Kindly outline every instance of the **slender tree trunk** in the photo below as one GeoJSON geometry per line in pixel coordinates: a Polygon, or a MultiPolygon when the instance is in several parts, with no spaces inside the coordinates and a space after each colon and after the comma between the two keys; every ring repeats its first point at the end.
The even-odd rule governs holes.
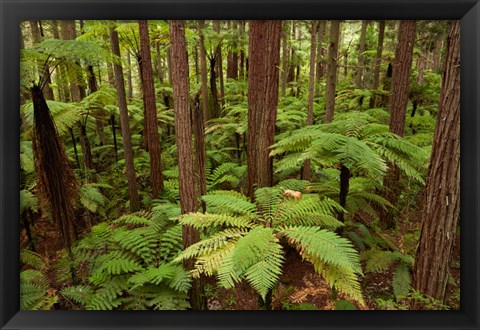
{"type": "Polygon", "coordinates": [[[160,51],[160,46],[158,42],[157,41],[156,45],[157,67],[157,73],[159,80],[160,84],[163,84],[163,76],[162,63],[162,59],[160,51]]]}
{"type": "Polygon", "coordinates": [[[240,31],[240,44],[242,48],[241,47],[240,54],[240,60],[239,73],[240,79],[244,80],[245,78],[245,69],[244,71],[245,65],[245,52],[243,46],[244,37],[245,31],[245,21],[240,21],[239,27],[240,31]]]}
{"type": "MultiPolygon", "coordinates": [[[[99,137],[100,141],[100,145],[104,145],[106,142],[106,136],[104,131],[104,127],[105,125],[103,121],[103,119],[106,115],[105,111],[103,109],[99,110],[96,111],[98,111],[98,115],[96,119],[96,130],[97,134],[99,137]]],[[[92,66],[90,64],[87,68],[87,77],[89,92],[91,94],[98,91],[97,83],[96,81],[96,77],[92,66]]]]}
{"type": "Polygon", "coordinates": [[[168,74],[168,78],[170,86],[172,86],[172,71],[171,54],[171,49],[169,46],[167,49],[167,60],[168,74]]]}
{"type": "Polygon", "coordinates": [[[116,134],[115,115],[113,113],[110,118],[110,121],[112,133],[114,146],[114,151],[115,161],[117,164],[118,160],[118,149],[116,135],[116,134]]]}
{"type": "Polygon", "coordinates": [[[211,98],[212,105],[212,109],[210,118],[218,118],[220,115],[220,103],[218,99],[218,92],[216,82],[216,75],[215,68],[218,57],[219,48],[216,49],[214,56],[209,59],[210,61],[210,88],[212,99],[211,98]]]}
{"type": "Polygon", "coordinates": [[[132,76],[131,63],[130,52],[127,51],[127,77],[128,95],[128,100],[132,101],[131,100],[133,99],[133,93],[132,76]]]}
{"type": "Polygon", "coordinates": [[[78,154],[76,145],[76,141],[74,133],[72,128],[69,128],[70,138],[71,136],[71,141],[73,146],[75,159],[76,159],[77,168],[80,168],[80,164],[78,154]]]}
{"type": "Polygon", "coordinates": [[[326,29],[327,21],[320,20],[319,22],[318,20],[317,42],[316,66],[315,79],[315,91],[314,93],[315,97],[319,97],[321,92],[320,89],[320,81],[324,74],[324,70],[323,49],[323,41],[326,29]]]}
{"type": "MultiPolygon", "coordinates": [[[[313,125],[313,117],[314,97],[315,75],[316,52],[317,40],[317,21],[312,21],[311,34],[310,57],[309,85],[308,94],[308,104],[307,125],[313,125]]],[[[302,171],[302,179],[307,180],[311,180],[310,173],[310,160],[308,159],[304,164],[302,171]]]]}
{"type": "MultiPolygon", "coordinates": [[[[179,184],[181,211],[184,214],[197,211],[197,198],[195,190],[195,182],[193,166],[192,143],[192,135],[191,118],[189,108],[189,89],[188,66],[188,60],[185,37],[185,26],[184,21],[173,20],[169,21],[170,29],[171,50],[172,60],[172,72],[174,103],[176,134],[176,141],[179,170],[179,184]]],[[[192,280],[192,287],[190,291],[190,299],[191,305],[194,310],[202,310],[207,309],[206,300],[203,291],[203,287],[202,278],[192,280]]],[[[190,226],[183,226],[183,244],[185,248],[199,241],[200,238],[197,230],[190,226]]],[[[184,262],[185,269],[192,269],[194,265],[194,261],[190,259],[184,262]]]]}
{"type": "MultiPolygon", "coordinates": [[[[381,20],[379,23],[378,41],[377,46],[375,61],[375,65],[373,75],[373,79],[372,90],[377,90],[379,86],[379,81],[381,62],[383,50],[384,37],[385,29],[385,20],[381,20]]],[[[370,108],[376,107],[377,103],[377,98],[375,95],[370,98],[370,105],[369,103],[370,108]]]]}
{"type": "MultiPolygon", "coordinates": [[[[398,41],[396,52],[395,63],[393,67],[393,72],[391,88],[391,93],[389,99],[390,125],[390,131],[400,136],[404,136],[404,130],[407,104],[408,102],[408,92],[409,80],[412,63],[413,49],[415,38],[415,33],[416,21],[409,20],[400,22],[398,34],[398,41]]],[[[389,164],[389,168],[384,180],[384,186],[386,190],[385,197],[395,206],[400,192],[399,182],[400,176],[399,169],[393,164],[389,164]]],[[[395,228],[396,224],[395,217],[395,213],[391,210],[381,212],[382,225],[387,228],[395,228]]]]}
{"type": "MultiPolygon", "coordinates": [[[[117,63],[114,65],[115,85],[116,85],[118,101],[120,113],[120,118],[124,150],[126,171],[127,173],[128,187],[130,203],[130,210],[133,212],[137,211],[140,207],[140,201],[137,189],[136,177],[133,159],[133,152],[130,132],[128,112],[125,91],[125,86],[122,65],[117,63]]],[[[114,55],[121,57],[120,52],[118,35],[114,28],[110,28],[110,36],[111,50],[114,55]]]]}
{"type": "MultiPolygon", "coordinates": [[[[340,164],[339,168],[340,172],[340,186],[339,203],[344,209],[346,206],[346,202],[349,190],[350,171],[344,164],[340,164]]],[[[339,215],[339,221],[344,222],[344,212],[340,212],[339,215]]]]}
{"type": "MultiPolygon", "coordinates": [[[[218,53],[216,60],[217,69],[220,85],[220,94],[221,104],[224,105],[224,98],[225,92],[224,87],[223,66],[222,47],[222,43],[220,42],[217,47],[217,55],[218,53]]],[[[213,23],[214,30],[219,34],[220,34],[220,21],[218,20],[214,20],[213,23]]]]}
{"type": "Polygon", "coordinates": [[[365,65],[364,54],[366,47],[366,32],[368,24],[368,20],[363,20],[362,23],[361,29],[361,33],[358,51],[359,49],[358,58],[358,62],[356,74],[355,79],[355,84],[357,88],[363,88],[363,79],[362,81],[364,68],[365,65]]]}
{"type": "MultiPolygon", "coordinates": [[[[413,285],[415,289],[440,301],[445,301],[445,296],[449,275],[449,266],[460,214],[460,25],[459,21],[453,21],[447,41],[440,105],[435,129],[432,153],[425,191],[425,201],[420,239],[416,254],[413,285]]],[[[416,302],[414,308],[421,307],[416,302]]]]}
{"type": "MultiPolygon", "coordinates": [[[[54,96],[52,88],[49,86],[52,84],[49,69],[48,63],[42,63],[38,63],[39,76],[41,77],[41,81],[46,81],[45,86],[44,84],[43,91],[46,100],[54,100],[54,96]]],[[[39,26],[40,21],[30,20],[29,23],[32,35],[33,44],[37,44],[41,42],[43,37],[43,31],[41,31],[41,26],[39,26]]]]}
{"type": "Polygon", "coordinates": [[[337,61],[339,45],[340,25],[340,21],[335,20],[330,22],[330,42],[328,50],[328,68],[326,90],[326,113],[324,121],[326,123],[332,122],[334,115],[335,100],[337,77],[337,61]]]}
{"type": "MultiPolygon", "coordinates": [[[[199,193],[200,197],[207,194],[206,166],[206,150],[204,138],[204,133],[205,129],[204,124],[203,113],[200,106],[200,98],[198,93],[196,93],[194,101],[192,115],[192,122],[193,132],[195,140],[195,147],[196,163],[197,173],[199,184],[199,193]]],[[[202,201],[201,203],[203,212],[206,213],[206,204],[202,201]]]]}
{"type": "Polygon", "coordinates": [[[156,102],[154,86],[152,65],[150,47],[148,24],[147,20],[139,20],[141,56],[142,60],[141,62],[143,82],[143,90],[146,108],[145,107],[147,131],[147,137],[149,149],[150,161],[150,176],[152,188],[152,196],[154,199],[158,198],[163,188],[163,178],[161,162],[161,151],[158,131],[156,102]]]}
{"type": "Polygon", "coordinates": [[[204,40],[203,31],[205,27],[205,20],[199,20],[198,23],[199,38],[200,58],[201,73],[202,95],[202,99],[203,111],[205,120],[211,119],[211,114],[209,110],[208,104],[208,96],[207,75],[206,52],[204,44],[204,40]]]}
{"type": "Polygon", "coordinates": [[[248,113],[248,194],[252,199],[255,183],[259,188],[273,185],[273,160],[269,157],[270,147],[273,143],[275,131],[276,110],[278,99],[279,69],[280,55],[281,21],[263,21],[255,20],[250,22],[249,54],[248,113]]]}
{"type": "MultiPolygon", "coordinates": [[[[68,85],[67,75],[66,68],[64,65],[60,64],[58,67],[58,75],[57,80],[59,99],[64,102],[69,102],[71,99],[69,90],[67,85],[68,85]]],[[[54,39],[60,39],[60,35],[58,26],[58,22],[56,20],[52,20],[52,31],[54,39]]]]}
{"type": "Polygon", "coordinates": [[[290,51],[288,45],[288,40],[287,38],[290,32],[289,29],[289,25],[285,24],[284,23],[284,28],[282,31],[282,35],[281,39],[282,45],[282,65],[281,86],[281,93],[282,97],[286,97],[286,91],[287,81],[289,70],[288,63],[289,55],[290,51]]]}

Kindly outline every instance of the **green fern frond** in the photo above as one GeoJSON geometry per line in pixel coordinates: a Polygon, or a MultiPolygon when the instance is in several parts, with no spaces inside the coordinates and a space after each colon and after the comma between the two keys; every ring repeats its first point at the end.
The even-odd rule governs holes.
{"type": "Polygon", "coordinates": [[[213,214],[205,213],[205,214],[197,212],[198,213],[191,213],[183,215],[179,218],[180,223],[184,225],[192,226],[197,229],[205,229],[215,227],[225,228],[226,227],[251,228],[254,226],[253,220],[251,216],[238,216],[236,217],[224,214],[213,214]]]}
{"type": "Polygon", "coordinates": [[[133,285],[130,290],[132,290],[139,286],[141,286],[146,283],[150,283],[158,285],[163,281],[172,277],[175,273],[175,268],[167,264],[163,264],[158,267],[154,268],[149,268],[141,272],[135,274],[131,276],[127,281],[133,285]]]}
{"type": "Polygon", "coordinates": [[[207,255],[220,248],[224,247],[230,240],[234,240],[244,236],[248,231],[242,228],[229,228],[215,234],[208,238],[194,244],[186,248],[182,253],[182,254],[173,260],[175,262],[180,262],[180,261],[204,255],[207,255]]]}
{"type": "Polygon", "coordinates": [[[225,213],[225,211],[246,215],[253,214],[256,210],[256,206],[252,203],[245,200],[245,199],[234,196],[223,194],[207,194],[209,195],[202,196],[202,200],[206,202],[208,211],[211,212],[215,211],[215,213],[225,213]]]}
{"type": "Polygon", "coordinates": [[[282,248],[275,236],[272,228],[258,226],[243,237],[239,239],[234,250],[226,257],[218,270],[219,284],[227,288],[233,287],[234,283],[238,282],[239,278],[244,276],[258,293],[264,298],[269,290],[273,288],[279,277],[282,271],[282,265],[284,260],[282,248]]]}
{"type": "Polygon", "coordinates": [[[371,249],[373,250],[366,251],[362,253],[361,258],[366,261],[365,267],[367,272],[371,272],[375,273],[382,272],[388,269],[392,264],[398,260],[396,255],[391,251],[386,251],[375,249],[371,249]]]}
{"type": "Polygon", "coordinates": [[[176,257],[183,248],[182,229],[182,225],[178,224],[168,229],[161,235],[159,247],[158,254],[162,260],[171,260],[176,257]]]}
{"type": "Polygon", "coordinates": [[[78,285],[76,286],[68,287],[63,289],[60,291],[62,295],[75,302],[82,305],[86,305],[91,298],[92,293],[93,295],[93,290],[91,286],[82,285],[78,285]]]}
{"type": "Polygon", "coordinates": [[[23,248],[20,252],[20,261],[22,264],[30,266],[34,268],[34,269],[41,270],[46,266],[45,261],[42,256],[32,251],[24,249],[23,248]]]}
{"type": "Polygon", "coordinates": [[[394,293],[395,298],[397,302],[403,299],[407,296],[410,291],[411,287],[411,276],[409,266],[402,262],[400,262],[397,267],[396,271],[393,275],[392,285],[394,293]]]}
{"type": "Polygon", "coordinates": [[[300,244],[301,248],[308,254],[320,259],[325,263],[335,265],[339,267],[347,268],[353,270],[355,273],[362,274],[358,255],[349,240],[339,236],[332,232],[314,227],[299,226],[295,227],[291,226],[281,230],[281,233],[287,237],[292,244],[300,244]]]}

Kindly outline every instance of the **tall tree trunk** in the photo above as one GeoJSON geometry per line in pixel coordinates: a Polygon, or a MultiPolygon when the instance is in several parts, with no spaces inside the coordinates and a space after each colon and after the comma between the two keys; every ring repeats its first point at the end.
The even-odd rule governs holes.
{"type": "Polygon", "coordinates": [[[326,88],[326,112],[324,122],[328,123],[332,121],[334,116],[335,99],[337,79],[337,61],[339,45],[340,25],[340,21],[336,20],[330,22],[330,32],[328,52],[328,68],[326,88]]]}
{"type": "MultiPolygon", "coordinates": [[[[224,100],[225,92],[224,87],[223,70],[223,66],[222,47],[222,43],[220,42],[217,47],[217,53],[218,51],[216,61],[217,71],[219,79],[220,85],[220,94],[221,104],[224,105],[224,100]]],[[[213,20],[213,24],[214,29],[219,35],[221,31],[220,28],[220,21],[218,20],[213,20]]]]}
{"type": "Polygon", "coordinates": [[[281,41],[282,43],[282,64],[281,87],[281,94],[284,98],[286,96],[287,76],[288,78],[289,68],[288,64],[289,56],[289,52],[290,52],[288,44],[288,36],[290,32],[289,29],[289,25],[285,24],[284,23],[284,28],[282,31],[281,41]]]}
{"type": "Polygon", "coordinates": [[[156,46],[157,65],[157,73],[159,80],[160,84],[163,84],[163,74],[162,63],[162,59],[160,51],[160,45],[157,41],[156,46]]]}
{"type": "MultiPolygon", "coordinates": [[[[203,113],[200,106],[200,98],[198,93],[194,97],[192,116],[192,123],[193,131],[195,142],[195,147],[196,163],[199,191],[199,197],[207,194],[206,166],[206,150],[204,138],[204,133],[205,129],[204,124],[203,113]]],[[[206,213],[206,204],[202,201],[201,203],[203,212],[206,213]]]]}
{"type": "Polygon", "coordinates": [[[364,54],[366,47],[366,32],[368,24],[368,20],[363,20],[362,23],[361,30],[361,34],[360,38],[358,52],[359,50],[358,57],[358,62],[356,74],[355,79],[355,84],[357,88],[363,88],[363,82],[362,80],[365,63],[364,58],[364,54]]]}
{"type": "Polygon", "coordinates": [[[155,199],[159,197],[160,193],[163,189],[163,178],[161,162],[161,151],[158,131],[156,102],[153,77],[148,26],[147,20],[140,20],[139,23],[140,37],[142,76],[144,97],[146,106],[145,111],[146,115],[147,135],[150,159],[150,176],[152,188],[152,197],[155,199]]]}
{"type": "MultiPolygon", "coordinates": [[[[41,79],[40,81],[45,82],[43,89],[43,92],[46,100],[53,100],[54,96],[53,91],[50,85],[52,84],[49,69],[48,63],[38,63],[38,68],[39,72],[38,72],[41,79]]],[[[29,23],[32,35],[33,44],[37,44],[41,42],[43,37],[43,33],[39,25],[40,21],[30,20],[29,23]]]]}
{"type": "Polygon", "coordinates": [[[133,91],[132,76],[131,63],[130,52],[127,51],[127,77],[128,95],[128,100],[130,100],[130,102],[133,98],[133,91]]]}
{"type": "MultiPolygon", "coordinates": [[[[130,205],[130,210],[134,212],[140,209],[140,201],[137,189],[136,177],[133,159],[133,152],[130,132],[128,112],[125,90],[125,86],[122,65],[116,62],[114,65],[115,87],[116,86],[120,117],[122,135],[127,176],[130,205]]],[[[119,45],[118,35],[114,28],[110,28],[110,38],[111,50],[113,54],[119,57],[121,57],[119,45]]]]}
{"type": "Polygon", "coordinates": [[[203,31],[205,27],[205,20],[199,20],[198,23],[199,38],[200,56],[201,76],[201,80],[202,88],[201,86],[202,94],[202,99],[203,111],[205,120],[211,119],[211,114],[209,110],[208,104],[208,96],[207,75],[206,52],[204,44],[204,38],[203,31]]]}
{"type": "Polygon", "coordinates": [[[273,142],[275,132],[276,110],[278,99],[279,70],[280,54],[281,21],[265,21],[255,20],[250,22],[249,52],[248,113],[248,194],[252,199],[255,183],[258,188],[273,185],[273,165],[272,160],[269,156],[270,148],[273,142]]]}
{"type": "Polygon", "coordinates": [[[220,50],[217,46],[217,48],[214,55],[213,56],[209,58],[210,62],[210,90],[212,98],[211,101],[212,105],[211,114],[210,118],[218,118],[220,115],[220,103],[218,99],[218,95],[219,93],[217,89],[216,80],[216,70],[215,72],[216,63],[218,60],[218,53],[220,50]]]}
{"type": "MultiPolygon", "coordinates": [[[[84,82],[81,82],[81,75],[76,70],[67,68],[69,78],[70,86],[70,90],[72,97],[72,101],[77,102],[85,97],[85,93],[84,82]]],[[[75,20],[60,20],[61,29],[60,33],[62,40],[74,40],[76,37],[75,20]]]]}
{"type": "MultiPolygon", "coordinates": [[[[398,32],[398,42],[396,50],[395,62],[393,68],[393,72],[390,97],[389,98],[390,126],[390,131],[400,136],[404,136],[404,130],[407,104],[408,102],[408,92],[409,80],[412,63],[413,49],[415,38],[415,34],[416,22],[412,20],[401,21],[398,32]]],[[[397,201],[400,190],[399,184],[400,174],[399,169],[393,164],[389,164],[389,168],[384,180],[384,186],[386,190],[385,198],[395,205],[397,201]]],[[[396,224],[395,218],[395,214],[392,210],[382,211],[382,222],[385,228],[395,228],[396,224]]]]}
{"type": "Polygon", "coordinates": [[[323,41],[326,30],[327,21],[321,20],[319,22],[318,20],[317,42],[316,66],[315,79],[315,89],[314,93],[315,97],[320,96],[320,80],[324,74],[324,62],[323,57],[324,53],[323,46],[323,41]]]}
{"type": "Polygon", "coordinates": [[[243,44],[245,31],[245,21],[240,21],[239,27],[240,33],[240,46],[241,44],[240,56],[239,75],[241,80],[245,80],[245,52],[243,44]]]}
{"type": "MultiPolygon", "coordinates": [[[[453,21],[447,41],[440,104],[436,123],[432,153],[425,191],[425,202],[422,214],[423,218],[420,239],[416,254],[413,285],[415,289],[440,301],[444,301],[449,275],[449,265],[454,243],[460,212],[460,25],[459,21],[453,21]]],[[[416,302],[414,308],[421,307],[416,302]]]]}
{"type": "MultiPolygon", "coordinates": [[[[100,145],[104,145],[106,142],[106,136],[104,131],[104,127],[105,125],[103,120],[106,115],[105,111],[102,109],[100,110],[96,110],[98,111],[98,115],[96,119],[96,130],[97,134],[99,137],[100,141],[100,145]]],[[[91,94],[98,91],[97,83],[96,81],[96,77],[92,66],[90,64],[87,68],[87,78],[89,93],[91,94]]]]}
{"type": "MultiPolygon", "coordinates": [[[[195,182],[193,166],[192,143],[192,133],[191,120],[189,106],[189,89],[188,60],[185,37],[185,21],[169,20],[171,46],[173,91],[176,134],[176,141],[179,170],[179,184],[181,211],[184,214],[197,211],[197,198],[195,190],[195,182]]],[[[202,310],[207,309],[206,300],[203,291],[202,278],[192,280],[192,287],[190,291],[190,299],[191,305],[194,310],[202,310]]],[[[200,238],[197,230],[190,226],[183,226],[183,244],[185,248],[199,241],[200,238]]],[[[185,269],[192,269],[194,265],[194,261],[190,259],[184,262],[185,269]]]]}
{"type": "MultiPolygon", "coordinates": [[[[377,47],[375,61],[375,65],[373,75],[373,79],[372,90],[377,90],[379,86],[379,81],[381,62],[383,50],[384,37],[385,29],[385,20],[381,20],[379,23],[379,27],[377,47]]],[[[376,107],[377,103],[377,98],[375,95],[370,98],[370,102],[369,107],[372,108],[376,107]]]]}
{"type": "MultiPolygon", "coordinates": [[[[66,68],[64,65],[60,64],[58,67],[58,75],[57,80],[59,99],[64,102],[69,102],[71,99],[69,90],[67,85],[68,85],[67,75],[66,68]]],[[[60,35],[59,30],[58,23],[56,20],[52,20],[52,31],[54,39],[60,39],[60,35]]]]}
{"type": "MultiPolygon", "coordinates": [[[[312,21],[311,25],[311,34],[310,57],[309,85],[308,94],[308,106],[307,121],[307,125],[313,125],[313,117],[314,97],[315,75],[316,52],[317,42],[317,21],[312,21]]],[[[310,180],[310,160],[308,159],[304,164],[302,171],[302,179],[306,180],[310,180]]]]}

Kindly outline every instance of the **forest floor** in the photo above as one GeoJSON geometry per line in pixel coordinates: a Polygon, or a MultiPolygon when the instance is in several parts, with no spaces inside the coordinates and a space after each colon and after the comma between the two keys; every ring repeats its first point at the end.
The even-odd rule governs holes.
{"type": "MultiPolygon", "coordinates": [[[[292,247],[286,251],[284,272],[272,294],[272,305],[274,310],[293,309],[296,304],[300,304],[321,310],[335,310],[335,300],[331,289],[325,281],[316,273],[312,264],[302,260],[301,256],[292,247]]],[[[258,294],[244,281],[236,285],[235,290],[218,287],[215,277],[208,277],[205,288],[208,304],[210,310],[260,310],[261,308],[258,294]]],[[[48,277],[54,284],[54,271],[51,266],[62,256],[62,239],[54,224],[49,222],[47,217],[40,217],[37,221],[34,228],[34,237],[38,238],[35,246],[36,252],[45,257],[46,264],[49,265],[48,277]]],[[[365,301],[365,306],[354,303],[356,310],[378,310],[377,298],[386,299],[393,295],[391,284],[394,266],[382,273],[367,273],[361,281],[362,289],[365,301]]],[[[460,235],[457,233],[450,269],[451,278],[447,287],[447,305],[454,308],[459,308],[459,303],[457,295],[460,284],[460,235]]],[[[397,231],[384,231],[383,234],[389,237],[403,251],[405,238],[415,230],[418,230],[420,221],[413,221],[399,221],[397,231]]],[[[26,247],[29,242],[22,227],[21,234],[21,246],[26,247]]],[[[337,300],[349,299],[338,293],[337,300]]],[[[54,289],[59,290],[64,283],[57,283],[54,289]]]]}

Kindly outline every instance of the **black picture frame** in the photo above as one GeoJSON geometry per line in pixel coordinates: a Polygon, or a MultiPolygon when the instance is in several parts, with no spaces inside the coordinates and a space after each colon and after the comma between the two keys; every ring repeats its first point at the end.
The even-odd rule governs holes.
{"type": "Polygon", "coordinates": [[[326,0],[138,0],[0,0],[1,47],[0,118],[0,329],[216,329],[347,329],[479,329],[479,224],[479,196],[480,96],[480,5],[477,0],[326,0]],[[116,311],[19,311],[19,126],[19,24],[21,20],[36,19],[148,19],[352,19],[461,19],[461,275],[461,311],[331,311],[315,312],[309,311],[275,312],[247,311],[173,311],[157,312],[135,311],[124,312],[116,311]]]}

